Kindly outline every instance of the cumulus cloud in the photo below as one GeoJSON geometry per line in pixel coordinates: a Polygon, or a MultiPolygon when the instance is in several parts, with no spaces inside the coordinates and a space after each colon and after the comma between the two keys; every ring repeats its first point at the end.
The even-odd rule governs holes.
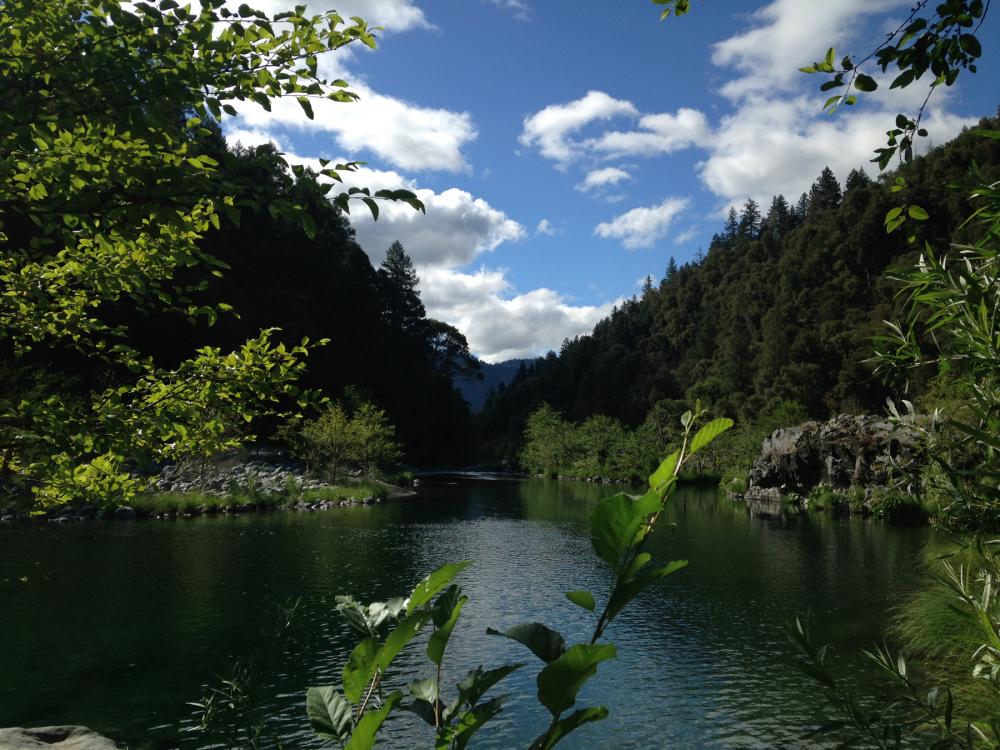
{"type": "Polygon", "coordinates": [[[620,182],[631,179],[631,175],[626,170],[615,167],[606,167],[588,172],[584,180],[576,186],[577,190],[584,192],[597,188],[609,185],[616,185],[620,182]]]}
{"type": "Polygon", "coordinates": [[[287,97],[274,101],[270,113],[248,102],[239,107],[240,117],[232,127],[272,134],[279,139],[289,131],[331,134],[336,148],[352,153],[371,152],[395,166],[409,170],[468,171],[469,167],[461,149],[478,136],[470,114],[424,107],[375,92],[364,84],[350,86],[362,98],[354,103],[340,103],[327,100],[313,100],[314,119],[309,120],[296,100],[287,97]]]}
{"type": "Polygon", "coordinates": [[[711,129],[705,115],[700,111],[688,108],[680,108],[676,114],[662,113],[642,116],[638,121],[639,129],[628,131],[609,131],[596,138],[587,141],[586,147],[607,157],[638,156],[652,156],[671,153],[695,145],[703,145],[710,141],[711,129]]]}
{"type": "Polygon", "coordinates": [[[420,290],[429,315],[448,321],[466,333],[471,349],[487,362],[496,362],[514,358],[535,356],[557,347],[565,339],[589,333],[600,319],[607,316],[619,300],[596,306],[573,305],[566,297],[551,289],[541,288],[519,294],[514,292],[503,271],[482,269],[473,273],[462,273],[448,268],[421,272],[420,290]]]}
{"type": "MultiPolygon", "coordinates": [[[[862,18],[907,5],[899,0],[842,0],[818,13],[806,3],[795,0],[775,0],[751,16],[752,29],[715,44],[712,60],[734,76],[721,87],[721,93],[731,99],[736,109],[722,119],[707,147],[708,154],[698,167],[704,185],[728,204],[750,196],[763,204],[778,192],[792,199],[809,188],[824,166],[829,166],[842,181],[850,170],[869,163],[875,148],[882,145],[897,112],[914,112],[927,94],[923,85],[890,91],[891,77],[869,70],[880,83],[878,92],[863,96],[863,106],[830,115],[821,112],[821,102],[827,95],[818,92],[819,79],[801,74],[796,68],[822,57],[827,46],[850,44],[862,18]]],[[[921,123],[938,142],[953,138],[970,120],[949,112],[950,90],[941,87],[934,95],[921,123]]]]}
{"type": "Polygon", "coordinates": [[[803,78],[798,68],[821,58],[829,45],[841,46],[853,32],[865,28],[864,17],[909,5],[908,0],[840,0],[834,3],[825,3],[820,11],[814,4],[797,0],[774,0],[770,4],[750,15],[752,27],[747,31],[728,38],[714,45],[712,59],[715,65],[734,69],[739,75],[725,84],[721,91],[725,96],[735,99],[766,93],[796,85],[803,78]]]}
{"type": "Polygon", "coordinates": [[[665,236],[673,219],[689,206],[689,200],[685,198],[669,197],[656,206],[639,207],[617,216],[609,222],[600,223],[594,230],[595,235],[607,239],[620,239],[626,249],[636,249],[650,247],[659,239],[665,236]]]}
{"type": "Polygon", "coordinates": [[[537,147],[543,156],[562,164],[572,161],[579,153],[581,145],[572,141],[570,137],[591,123],[610,119],[619,116],[638,116],[638,111],[631,102],[616,99],[601,91],[590,91],[584,97],[565,104],[552,104],[525,118],[519,142],[526,147],[537,147]]]}
{"type": "Polygon", "coordinates": [[[377,222],[361,204],[350,214],[358,240],[375,264],[380,263],[389,245],[395,240],[400,240],[418,268],[459,267],[470,262],[482,253],[491,251],[504,242],[516,242],[528,237],[526,228],[486,201],[458,188],[449,188],[440,192],[420,187],[415,181],[393,171],[383,171],[362,167],[358,171],[344,175],[346,186],[368,187],[372,190],[405,188],[413,191],[425,204],[426,214],[415,211],[408,204],[383,202],[377,222]]]}
{"type": "MultiPolygon", "coordinates": [[[[743,106],[734,114],[723,119],[710,154],[699,167],[702,180],[713,193],[729,201],[739,201],[750,195],[763,205],[777,192],[793,199],[808,189],[824,166],[829,166],[842,181],[851,169],[869,163],[874,148],[884,140],[887,121],[891,123],[896,109],[879,108],[873,111],[854,112],[838,117],[816,116],[816,102],[807,96],[781,101],[764,100],[743,106]]],[[[925,113],[924,125],[938,138],[943,140],[955,136],[968,120],[949,113],[938,106],[925,113]]]]}
{"type": "Polygon", "coordinates": [[[395,31],[402,32],[417,28],[433,28],[421,9],[409,0],[308,0],[307,4],[300,0],[255,0],[247,4],[270,15],[279,12],[292,10],[296,4],[306,4],[308,13],[319,13],[334,10],[348,22],[351,17],[356,16],[363,18],[370,26],[380,26],[387,31],[395,31]]]}

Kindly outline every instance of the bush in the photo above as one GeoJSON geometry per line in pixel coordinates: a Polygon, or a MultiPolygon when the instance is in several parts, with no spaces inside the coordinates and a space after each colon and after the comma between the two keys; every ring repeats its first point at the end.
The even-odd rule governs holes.
{"type": "Polygon", "coordinates": [[[282,435],[295,455],[305,461],[309,470],[334,483],[352,471],[358,471],[370,477],[395,466],[401,457],[400,445],[396,441],[395,429],[383,410],[370,403],[362,403],[351,412],[339,403],[334,403],[315,419],[288,425],[282,430],[282,435]]]}

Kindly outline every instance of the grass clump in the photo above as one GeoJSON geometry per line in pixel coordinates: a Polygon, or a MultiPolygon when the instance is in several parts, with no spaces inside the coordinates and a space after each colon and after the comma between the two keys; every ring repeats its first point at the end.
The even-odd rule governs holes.
{"type": "Polygon", "coordinates": [[[363,480],[356,483],[323,487],[307,490],[301,493],[300,500],[307,503],[326,502],[334,502],[342,500],[352,500],[359,501],[371,497],[383,499],[388,495],[387,489],[382,485],[376,482],[368,480],[363,480]]]}

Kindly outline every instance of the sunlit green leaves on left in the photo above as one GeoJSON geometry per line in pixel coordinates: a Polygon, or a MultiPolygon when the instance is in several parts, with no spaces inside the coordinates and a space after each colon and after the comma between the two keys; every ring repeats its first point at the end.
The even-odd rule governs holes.
{"type": "MultiPolygon", "coordinates": [[[[70,501],[121,502],[143,487],[130,469],[140,464],[216,452],[252,437],[255,418],[314,401],[316,394],[300,393],[295,385],[309,349],[321,342],[280,343],[281,333],[270,329],[232,353],[205,348],[182,362],[160,365],[130,344],[129,331],[113,310],[166,311],[210,323],[227,309],[195,305],[177,272],[197,267],[224,271],[199,245],[202,238],[256,203],[254,185],[233,183],[199,145],[219,132],[215,122],[248,105],[269,109],[275,97],[294,96],[308,116],[318,99],[349,103],[356,98],[343,80],[329,81],[320,76],[317,57],[355,42],[374,47],[373,33],[360,18],[346,22],[334,12],[307,16],[304,6],[270,17],[243,4],[233,10],[222,0],[183,5],[173,2],[123,4],[114,0],[11,0],[0,4],[0,336],[4,364],[0,370],[0,480],[34,492],[38,507],[70,501]],[[100,362],[108,375],[98,384],[71,383],[36,366],[45,354],[100,362]]],[[[314,232],[314,221],[296,205],[271,201],[266,208],[314,232]]],[[[327,191],[358,165],[321,163],[327,191]]],[[[423,208],[409,191],[381,191],[363,199],[398,200],[423,208]]],[[[345,191],[338,204],[355,198],[345,191]]]]}

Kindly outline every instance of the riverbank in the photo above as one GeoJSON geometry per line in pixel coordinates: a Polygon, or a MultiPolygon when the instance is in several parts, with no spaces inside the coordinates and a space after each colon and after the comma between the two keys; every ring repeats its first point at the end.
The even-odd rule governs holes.
{"type": "Polygon", "coordinates": [[[347,478],[334,483],[325,482],[309,474],[302,465],[276,451],[264,449],[243,453],[232,452],[211,460],[165,466],[150,482],[153,489],[121,503],[102,506],[78,504],[53,508],[42,514],[29,514],[14,507],[0,513],[0,522],[9,523],[23,521],[62,523],[71,521],[155,519],[209,515],[266,512],[314,512],[355,505],[371,505],[389,498],[406,497],[415,494],[414,490],[371,478],[347,478]]]}

